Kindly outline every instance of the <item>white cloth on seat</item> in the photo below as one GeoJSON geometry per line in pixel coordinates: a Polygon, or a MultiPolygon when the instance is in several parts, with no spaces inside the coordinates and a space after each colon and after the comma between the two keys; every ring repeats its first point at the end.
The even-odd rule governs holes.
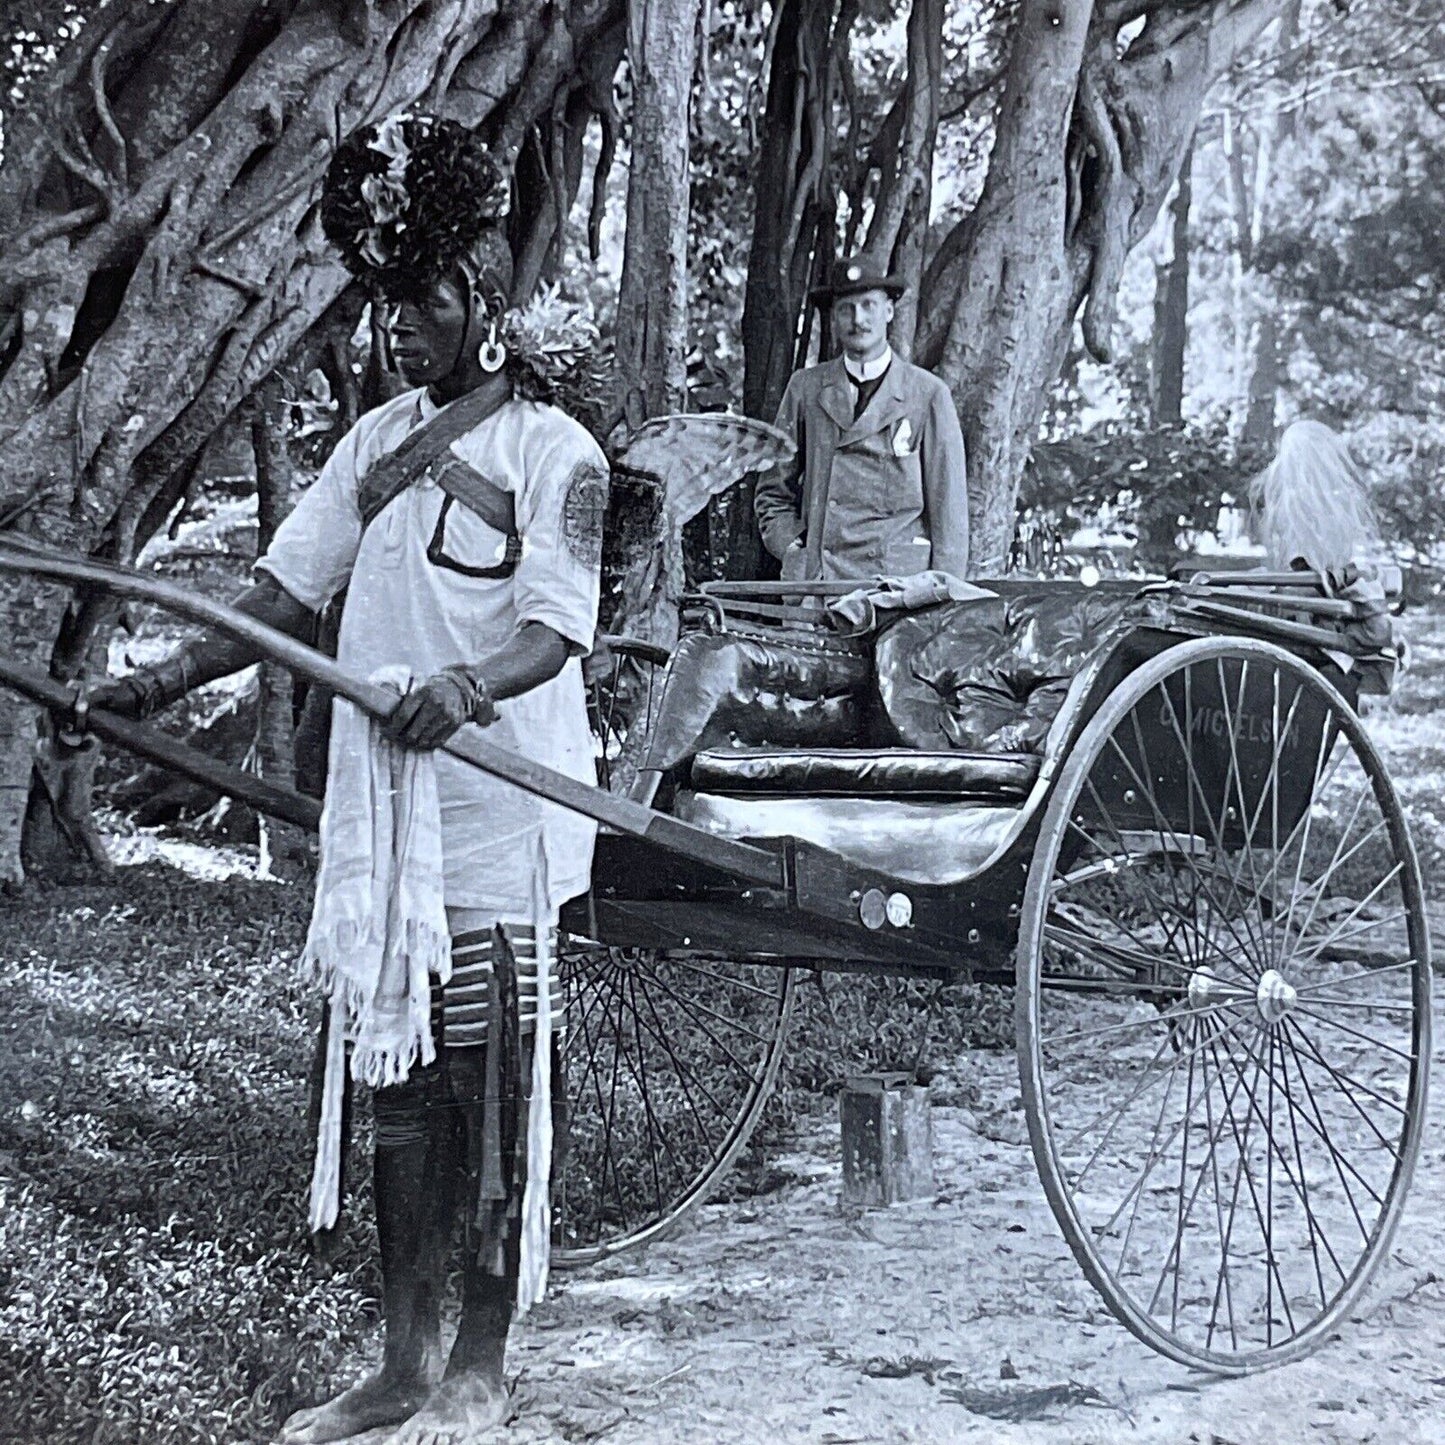
{"type": "MultiPolygon", "coordinates": [[[[327,795],[321,822],[321,859],[312,918],[300,966],[327,992],[330,1009],[329,1044],[310,1211],[312,1230],[332,1227],[339,1208],[341,1112],[346,1043],[352,1043],[351,1074],[357,1081],[380,1087],[404,1082],[414,1064],[429,1065],[436,1056],[430,1025],[430,979],[448,980],[451,967],[450,936],[444,902],[441,818],[434,755],[393,744],[372,719],[348,701],[337,698],[331,739],[327,795]]],[[[369,680],[402,694],[413,681],[408,669],[391,666],[376,670],[369,680]]]]}
{"type": "Polygon", "coordinates": [[[879,613],[911,611],[949,601],[967,601],[995,596],[989,590],[964,581],[948,573],[934,570],[899,578],[878,578],[829,603],[827,609],[839,631],[845,635],[860,636],[874,631],[880,623],[879,613]]]}
{"type": "Polygon", "coordinates": [[[676,816],[713,834],[746,841],[785,838],[806,839],[862,867],[878,870],[909,884],[954,885],[975,876],[988,866],[1025,815],[1026,804],[929,802],[898,798],[844,797],[758,797],[682,790],[677,796],[676,816]]]}

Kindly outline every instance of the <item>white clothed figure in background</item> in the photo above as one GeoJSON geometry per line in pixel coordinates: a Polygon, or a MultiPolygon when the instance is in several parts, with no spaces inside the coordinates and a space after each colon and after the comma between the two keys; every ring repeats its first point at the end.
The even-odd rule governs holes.
{"type": "Polygon", "coordinates": [[[1350,563],[1374,561],[1380,546],[1378,524],[1367,487],[1344,439],[1323,423],[1309,419],[1292,422],[1282,433],[1276,458],[1251,483],[1251,498],[1259,510],[1261,538],[1271,566],[1286,570],[1300,562],[1323,574],[1341,574],[1350,563]]]}

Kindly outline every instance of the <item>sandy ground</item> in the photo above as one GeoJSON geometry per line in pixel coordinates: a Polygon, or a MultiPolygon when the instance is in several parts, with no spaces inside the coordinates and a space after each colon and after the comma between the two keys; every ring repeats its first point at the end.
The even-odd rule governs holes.
{"type": "Polygon", "coordinates": [[[1225,1380],[1200,1375],[1154,1354],[1113,1320],[1079,1271],[1048,1211],[1025,1137],[1012,1057],[978,1052],[961,1062],[985,1095],[1005,1102],[1001,1114],[982,1123],[962,1108],[934,1108],[937,1199],[866,1212],[842,1206],[837,1120],[820,1118],[800,1150],[781,1161],[797,1181],[763,1199],[704,1208],[683,1234],[644,1253],[561,1278],[551,1297],[516,1331],[509,1366],[516,1379],[517,1414],[507,1435],[516,1442],[612,1440],[622,1442],[893,1442],[912,1441],[1169,1442],[1173,1445],[1262,1445],[1292,1441],[1445,1441],[1445,1272],[1437,1239],[1445,1192],[1441,1091],[1437,1088],[1414,1190],[1390,1255],[1346,1329],[1310,1359],[1249,1378],[1225,1380]],[[964,1388],[1010,1391],[1072,1383],[1076,1399],[1024,1424],[977,1414],[957,1398],[964,1388]]]}

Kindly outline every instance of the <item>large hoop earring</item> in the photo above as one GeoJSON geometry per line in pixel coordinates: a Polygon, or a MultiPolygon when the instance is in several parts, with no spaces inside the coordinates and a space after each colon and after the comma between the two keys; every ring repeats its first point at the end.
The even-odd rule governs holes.
{"type": "Polygon", "coordinates": [[[486,338],[478,352],[478,362],[482,370],[489,374],[494,374],[502,369],[507,359],[507,351],[500,339],[497,325],[494,320],[486,338]]]}

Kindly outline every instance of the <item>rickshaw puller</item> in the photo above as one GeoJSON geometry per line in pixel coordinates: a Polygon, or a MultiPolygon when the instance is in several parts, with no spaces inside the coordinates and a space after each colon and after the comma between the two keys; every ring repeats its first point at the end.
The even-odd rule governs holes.
{"type": "MultiPolygon", "coordinates": [[[[595,631],[608,468],[600,448],[582,426],[540,399],[553,349],[534,362],[508,351],[504,314],[512,261],[500,229],[509,187],[482,143],[462,127],[427,116],[396,116],[347,140],[327,171],[322,224],[350,267],[388,307],[393,360],[411,389],[359,419],[277,534],[238,608],[293,635],[309,636],[315,616],[348,583],[337,657],[355,675],[401,665],[417,679],[386,723],[390,737],[413,749],[435,749],[468,721],[486,726],[499,745],[586,782],[596,781],[580,665],[595,631]],[[375,516],[374,468],[406,444],[409,461],[375,516]],[[427,432],[464,406],[471,425],[442,449],[426,443],[427,432]]],[[[595,825],[439,753],[435,758],[452,979],[431,993],[437,1060],[376,1091],[375,1200],[383,1279],[384,1357],[379,1371],[324,1405],[292,1416],[280,1435],[286,1445],[314,1445],[397,1424],[396,1443],[470,1441],[505,1417],[504,1350],[517,1293],[529,1129],[525,1101],[531,1029],[539,1014],[537,952],[546,947],[562,902],[587,888],[595,825]],[[440,1305],[455,1209],[466,1188],[467,1238],[461,1324],[440,1383],[440,1305]]],[[[208,636],[162,664],[96,690],[94,706],[146,716],[195,687],[257,660],[250,648],[208,636]]],[[[337,806],[338,746],[332,738],[327,811],[337,806]]]]}

